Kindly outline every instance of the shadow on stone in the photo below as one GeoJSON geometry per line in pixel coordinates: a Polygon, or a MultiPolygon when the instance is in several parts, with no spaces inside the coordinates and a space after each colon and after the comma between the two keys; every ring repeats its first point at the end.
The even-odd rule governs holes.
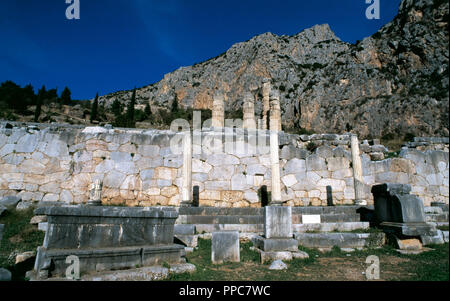
{"type": "Polygon", "coordinates": [[[333,201],[332,191],[332,187],[330,186],[326,186],[327,198],[327,206],[334,206],[333,201]]]}
{"type": "Polygon", "coordinates": [[[258,189],[258,193],[260,197],[261,202],[261,206],[264,207],[268,206],[269,202],[269,198],[268,194],[267,187],[268,186],[264,185],[260,188],[258,189]]]}
{"type": "Polygon", "coordinates": [[[193,189],[193,207],[199,207],[199,197],[200,193],[199,190],[199,186],[194,186],[193,189]]]}

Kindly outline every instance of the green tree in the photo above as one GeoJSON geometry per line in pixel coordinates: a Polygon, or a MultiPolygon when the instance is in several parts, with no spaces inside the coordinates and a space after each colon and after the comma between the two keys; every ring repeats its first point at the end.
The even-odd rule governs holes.
{"type": "Polygon", "coordinates": [[[151,116],[152,114],[151,107],[150,109],[150,105],[148,102],[145,107],[145,110],[144,111],[147,117],[147,118],[151,116]]]}
{"type": "Polygon", "coordinates": [[[127,123],[127,127],[131,128],[135,128],[135,111],[136,93],[136,88],[134,88],[132,96],[127,108],[126,117],[127,123]]]}
{"type": "Polygon", "coordinates": [[[172,103],[171,112],[173,113],[177,113],[179,109],[178,106],[178,98],[176,97],[172,103]]]}
{"type": "Polygon", "coordinates": [[[38,94],[36,104],[35,114],[34,118],[34,122],[38,122],[41,112],[41,107],[44,100],[46,93],[46,89],[44,84],[41,89],[38,92],[38,94]]]}
{"type": "Polygon", "coordinates": [[[98,116],[98,100],[99,96],[97,91],[97,93],[91,109],[91,115],[90,120],[91,124],[94,120],[97,120],[98,116]]]}
{"type": "Polygon", "coordinates": [[[116,99],[115,99],[112,105],[112,111],[115,117],[116,118],[122,114],[123,108],[121,103],[116,99]]]}
{"type": "Polygon", "coordinates": [[[58,97],[57,90],[58,89],[51,89],[47,91],[44,98],[46,103],[52,103],[57,102],[58,97]]]}
{"type": "Polygon", "coordinates": [[[67,88],[66,86],[61,95],[61,103],[64,105],[70,105],[71,103],[71,92],[68,87],[67,88]]]}

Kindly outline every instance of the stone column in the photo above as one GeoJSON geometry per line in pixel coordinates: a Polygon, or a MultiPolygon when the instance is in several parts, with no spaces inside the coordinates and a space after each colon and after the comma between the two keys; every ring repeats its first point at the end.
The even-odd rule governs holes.
{"type": "Polygon", "coordinates": [[[90,191],[90,198],[87,203],[87,206],[100,206],[102,205],[101,201],[101,197],[103,184],[98,178],[94,183],[91,184],[90,191]]]}
{"type": "Polygon", "coordinates": [[[224,119],[225,115],[224,110],[224,95],[222,94],[216,94],[214,97],[213,103],[212,118],[212,127],[219,128],[223,128],[224,126],[224,119]]]}
{"type": "Polygon", "coordinates": [[[355,198],[355,205],[367,205],[367,201],[365,200],[364,193],[363,172],[362,167],[362,163],[360,155],[359,143],[357,135],[351,135],[351,143],[352,163],[354,180],[355,198]]]}
{"type": "Polygon", "coordinates": [[[192,206],[192,140],[190,131],[186,131],[184,134],[183,143],[183,158],[182,181],[182,197],[181,206],[192,206]]]}
{"type": "Polygon", "coordinates": [[[270,96],[270,130],[275,130],[280,131],[282,130],[281,117],[280,96],[279,92],[277,91],[271,91],[270,96]],[[272,127],[272,121],[273,121],[275,120],[277,121],[277,125],[276,129],[272,127]]]}
{"type": "Polygon", "coordinates": [[[263,82],[263,92],[262,90],[263,96],[263,105],[262,126],[260,129],[266,130],[267,128],[269,115],[270,107],[270,97],[271,87],[270,80],[268,79],[264,79],[263,82]]]}
{"type": "Polygon", "coordinates": [[[252,129],[256,129],[255,109],[254,106],[255,99],[251,92],[246,92],[244,96],[243,113],[243,128],[252,129]]]}
{"type": "Polygon", "coordinates": [[[279,149],[278,132],[279,134],[278,127],[278,120],[270,118],[270,148],[271,166],[272,186],[271,201],[270,205],[277,205],[282,204],[281,191],[281,181],[279,159],[279,149]]]}

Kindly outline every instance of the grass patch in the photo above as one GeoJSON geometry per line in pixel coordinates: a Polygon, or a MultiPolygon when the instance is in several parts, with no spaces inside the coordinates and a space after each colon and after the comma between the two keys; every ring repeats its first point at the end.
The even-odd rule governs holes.
{"type": "Polygon", "coordinates": [[[41,231],[38,231],[36,226],[29,224],[30,220],[34,215],[32,207],[25,211],[8,210],[0,219],[0,224],[4,224],[5,226],[2,240],[0,244],[0,267],[5,268],[11,271],[13,275],[13,280],[23,280],[24,272],[21,267],[19,270],[15,265],[15,258],[17,254],[30,251],[36,251],[37,247],[43,244],[45,233],[41,231]]]}
{"type": "Polygon", "coordinates": [[[306,252],[311,256],[307,259],[296,259],[285,262],[288,266],[288,270],[280,271],[272,271],[268,269],[270,263],[260,264],[258,253],[250,249],[251,243],[241,243],[241,263],[226,263],[218,265],[211,265],[211,240],[199,239],[199,248],[187,256],[187,261],[195,265],[198,269],[192,275],[188,273],[170,276],[167,280],[178,281],[321,281],[325,280],[332,281],[367,281],[364,273],[369,265],[364,262],[368,256],[375,255],[380,258],[380,276],[382,281],[395,281],[399,280],[416,281],[422,280],[441,281],[448,281],[449,276],[448,261],[448,244],[431,247],[435,250],[417,255],[403,255],[399,253],[391,246],[360,250],[356,250],[350,253],[341,251],[339,247],[334,247],[331,251],[322,253],[318,250],[306,248],[300,246],[299,250],[306,252]]]}

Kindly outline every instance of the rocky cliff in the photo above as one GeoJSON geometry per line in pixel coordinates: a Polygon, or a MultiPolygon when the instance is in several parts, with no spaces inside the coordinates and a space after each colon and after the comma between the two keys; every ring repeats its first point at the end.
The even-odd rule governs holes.
{"type": "MultiPolygon", "coordinates": [[[[167,75],[159,82],[137,90],[137,103],[151,102],[153,108],[170,108],[173,101],[178,101],[180,106],[202,109],[212,108],[213,96],[216,90],[224,91],[227,110],[236,111],[241,109],[244,92],[250,89],[254,90],[256,115],[262,113],[262,79],[270,78],[274,87],[280,91],[284,129],[301,129],[316,132],[355,132],[364,137],[379,137],[387,134],[402,135],[409,133],[417,135],[449,135],[449,68],[449,35],[448,30],[449,0],[402,0],[397,17],[372,36],[353,45],[342,41],[332,32],[328,25],[318,25],[293,36],[278,36],[271,33],[266,33],[231,47],[227,52],[205,62],[188,67],[181,68],[167,75]]],[[[127,101],[131,96],[131,91],[123,91],[101,97],[100,101],[108,106],[116,99],[127,101]]]]}

